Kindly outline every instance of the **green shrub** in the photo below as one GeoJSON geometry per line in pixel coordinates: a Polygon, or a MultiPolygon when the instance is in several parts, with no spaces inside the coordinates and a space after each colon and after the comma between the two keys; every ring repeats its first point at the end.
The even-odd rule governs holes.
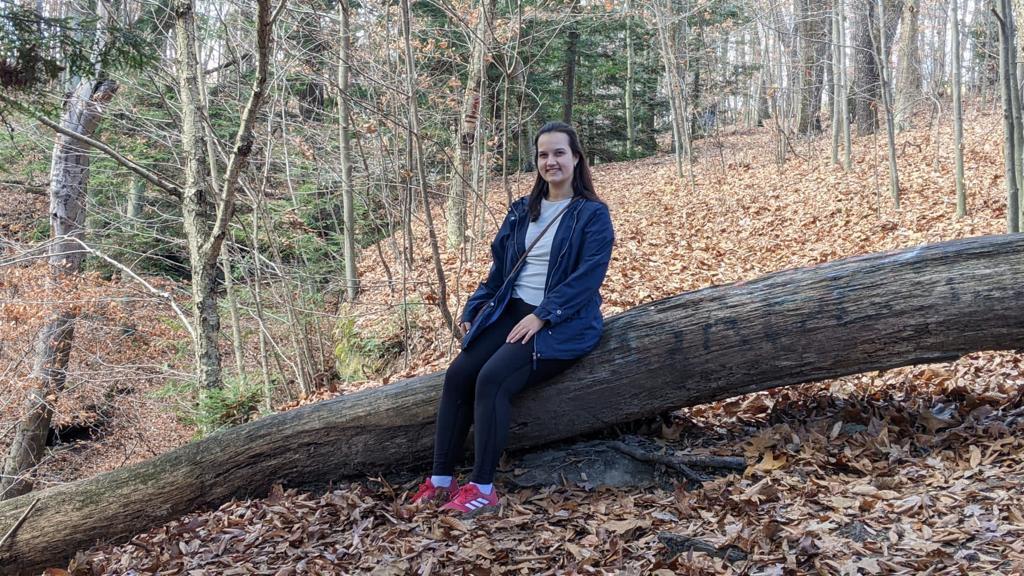
{"type": "Polygon", "coordinates": [[[220,429],[245,423],[257,418],[264,400],[263,388],[253,379],[226,379],[222,388],[209,390],[199,390],[194,382],[174,382],[166,384],[156,392],[156,396],[176,401],[175,412],[179,420],[185,424],[196,428],[196,435],[199,439],[220,429]]]}
{"type": "Polygon", "coordinates": [[[384,374],[403,350],[403,341],[399,325],[393,322],[383,322],[373,329],[373,334],[363,333],[355,327],[355,318],[344,314],[337,322],[334,333],[335,338],[334,353],[336,370],[339,378],[345,381],[367,378],[384,374]]]}

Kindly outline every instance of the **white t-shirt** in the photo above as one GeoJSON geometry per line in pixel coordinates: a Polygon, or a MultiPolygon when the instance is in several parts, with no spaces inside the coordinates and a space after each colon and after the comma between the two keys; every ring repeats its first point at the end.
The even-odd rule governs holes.
{"type": "Polygon", "coordinates": [[[529,246],[533,241],[554,218],[555,221],[544,235],[530,251],[517,278],[511,296],[519,298],[532,305],[538,305],[543,301],[546,280],[551,252],[551,246],[561,218],[560,212],[573,199],[569,198],[564,200],[551,202],[545,199],[541,200],[540,214],[537,221],[529,223],[525,238],[525,246],[529,246]]]}

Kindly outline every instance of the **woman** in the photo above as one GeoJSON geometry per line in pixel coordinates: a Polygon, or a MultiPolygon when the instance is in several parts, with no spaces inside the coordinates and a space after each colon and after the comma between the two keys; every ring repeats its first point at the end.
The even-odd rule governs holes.
{"type": "Polygon", "coordinates": [[[552,121],[541,128],[534,142],[538,174],[530,195],[513,203],[492,244],[493,262],[487,279],[467,301],[460,325],[464,335],[462,351],[447,370],[437,419],[433,471],[413,497],[413,503],[451,499],[441,508],[467,514],[497,506],[498,498],[491,482],[508,436],[511,398],[522,389],[560,374],[597,345],[603,328],[599,290],[607,271],[613,243],[613,229],[607,205],[595,194],[590,171],[575,130],[567,124],[552,121]],[[475,458],[471,482],[460,489],[452,476],[471,424],[475,425],[475,458]]]}

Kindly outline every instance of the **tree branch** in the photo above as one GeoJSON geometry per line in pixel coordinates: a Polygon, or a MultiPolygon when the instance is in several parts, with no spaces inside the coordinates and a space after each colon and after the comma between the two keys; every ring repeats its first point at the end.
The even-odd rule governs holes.
{"type": "Polygon", "coordinates": [[[1,93],[0,94],[0,102],[19,110],[60,134],[92,147],[102,152],[119,164],[166,192],[179,199],[181,198],[181,191],[179,186],[165,179],[156,173],[147,169],[122,155],[106,144],[63,127],[49,119],[42,113],[32,107],[16,101],[1,93]]]}
{"type": "Polygon", "coordinates": [[[284,8],[287,0],[281,0],[276,9],[271,11],[270,0],[258,0],[257,19],[257,70],[250,95],[243,112],[230,157],[227,165],[217,208],[217,217],[209,238],[200,251],[207,258],[216,258],[233,213],[235,191],[243,163],[250,155],[253,145],[253,133],[257,113],[263,99],[268,78],[273,24],[284,8]]]}

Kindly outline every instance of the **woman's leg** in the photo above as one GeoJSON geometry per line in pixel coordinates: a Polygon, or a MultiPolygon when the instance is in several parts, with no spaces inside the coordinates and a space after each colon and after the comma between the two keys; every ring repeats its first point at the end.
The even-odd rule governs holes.
{"type": "Polygon", "coordinates": [[[476,381],[475,398],[475,426],[474,430],[475,454],[474,468],[471,481],[477,484],[491,484],[502,452],[507,442],[510,419],[512,397],[528,386],[547,380],[569,368],[577,360],[538,360],[536,370],[532,361],[533,343],[505,343],[486,362],[480,370],[476,381]]]}
{"type": "Polygon", "coordinates": [[[468,348],[460,353],[446,371],[443,390],[437,416],[432,474],[439,476],[452,476],[457,459],[462,455],[464,445],[473,417],[474,393],[478,374],[489,358],[503,345],[508,334],[521,319],[519,307],[510,305],[497,321],[481,333],[468,348]]]}

